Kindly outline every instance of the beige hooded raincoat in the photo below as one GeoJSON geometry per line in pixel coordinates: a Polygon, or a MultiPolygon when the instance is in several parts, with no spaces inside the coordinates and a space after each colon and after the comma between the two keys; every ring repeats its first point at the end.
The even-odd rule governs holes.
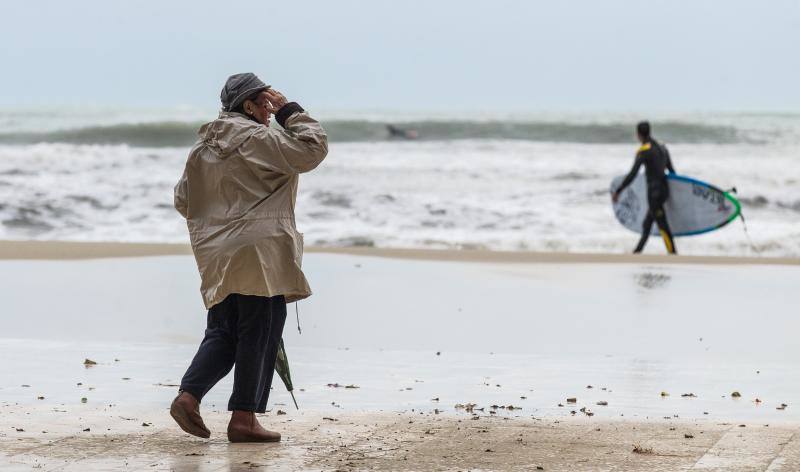
{"type": "Polygon", "coordinates": [[[190,152],[183,174],[175,188],[174,201],[176,209],[186,218],[193,250],[201,277],[201,292],[206,308],[210,308],[232,293],[265,296],[285,295],[287,303],[302,299],[312,294],[301,268],[304,239],[295,226],[295,205],[300,173],[307,172],[319,165],[327,154],[327,136],[319,123],[304,112],[293,113],[284,123],[285,130],[268,127],[248,119],[245,115],[233,112],[222,112],[217,119],[202,126],[199,131],[199,139],[190,152]]]}

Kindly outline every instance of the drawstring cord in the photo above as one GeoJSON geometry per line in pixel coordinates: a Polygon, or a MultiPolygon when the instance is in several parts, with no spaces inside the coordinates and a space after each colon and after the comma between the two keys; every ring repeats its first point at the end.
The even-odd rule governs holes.
{"type": "Polygon", "coordinates": [[[296,319],[298,331],[299,334],[302,334],[302,331],[300,326],[299,317],[299,310],[298,306],[299,302],[295,302],[296,315],[296,319]]]}

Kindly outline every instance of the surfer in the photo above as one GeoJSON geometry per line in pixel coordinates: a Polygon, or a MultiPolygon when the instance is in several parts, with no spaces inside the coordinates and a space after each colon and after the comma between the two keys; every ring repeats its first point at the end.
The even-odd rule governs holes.
{"type": "Polygon", "coordinates": [[[649,237],[652,225],[655,220],[669,254],[677,254],[672,234],[667,221],[664,205],[669,195],[669,189],[666,177],[665,170],[675,174],[668,149],[651,137],[651,128],[649,122],[644,121],[637,124],[637,137],[641,144],[636,156],[634,164],[632,168],[621,184],[612,195],[613,202],[617,202],[620,194],[635,178],[641,166],[644,165],[647,182],[647,193],[649,209],[643,222],[642,233],[640,240],[634,251],[635,254],[641,253],[649,237]]]}
{"type": "Polygon", "coordinates": [[[412,140],[418,138],[418,132],[413,129],[406,129],[400,128],[390,124],[387,124],[386,127],[390,137],[395,138],[407,139],[412,140]]]}

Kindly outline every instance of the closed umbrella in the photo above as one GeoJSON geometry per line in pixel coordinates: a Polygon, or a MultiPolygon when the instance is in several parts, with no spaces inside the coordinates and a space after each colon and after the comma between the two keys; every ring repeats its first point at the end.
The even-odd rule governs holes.
{"type": "Polygon", "coordinates": [[[283,339],[280,340],[275,369],[291,396],[297,409],[299,410],[296,400],[293,393],[293,386],[287,357],[284,345],[283,339]]]}

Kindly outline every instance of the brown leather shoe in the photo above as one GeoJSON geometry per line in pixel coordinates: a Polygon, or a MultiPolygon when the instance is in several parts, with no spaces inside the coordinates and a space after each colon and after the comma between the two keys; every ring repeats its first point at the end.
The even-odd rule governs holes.
{"type": "Polygon", "coordinates": [[[266,430],[258,422],[253,412],[236,410],[233,413],[227,429],[227,433],[229,441],[235,443],[254,442],[258,443],[271,442],[278,442],[282,439],[280,433],[266,430]]]}
{"type": "Polygon", "coordinates": [[[170,409],[170,414],[183,431],[195,436],[203,438],[210,438],[210,431],[205,425],[199,412],[199,402],[194,396],[184,391],[179,393],[172,403],[170,409]]]}

